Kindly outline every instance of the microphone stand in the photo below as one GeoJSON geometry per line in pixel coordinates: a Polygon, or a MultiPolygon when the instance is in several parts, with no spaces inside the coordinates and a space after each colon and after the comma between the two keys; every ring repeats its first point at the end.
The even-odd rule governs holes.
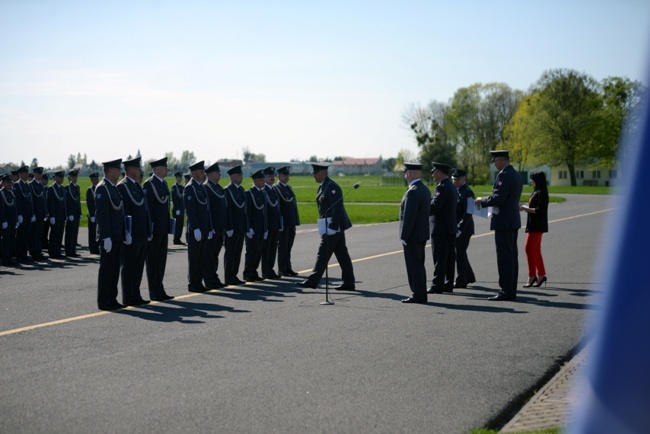
{"type": "Polygon", "coordinates": [[[325,266],[325,301],[320,303],[320,305],[332,305],[335,303],[329,299],[329,276],[328,272],[329,264],[329,260],[331,257],[329,250],[329,235],[327,234],[328,224],[327,216],[333,207],[343,200],[344,197],[354,190],[359,188],[360,183],[355,183],[352,190],[350,190],[334,202],[324,213],[325,217],[325,244],[326,254],[328,255],[328,259],[325,266]]]}

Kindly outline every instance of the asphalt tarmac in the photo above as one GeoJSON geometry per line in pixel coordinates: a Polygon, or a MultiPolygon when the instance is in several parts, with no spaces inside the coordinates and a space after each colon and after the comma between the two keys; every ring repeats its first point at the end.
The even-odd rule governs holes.
{"type": "MultiPolygon", "coordinates": [[[[498,290],[494,239],[486,219],[476,219],[476,233],[467,252],[479,282],[452,294],[430,295],[428,305],[404,305],[399,300],[410,295],[396,223],[356,226],[346,233],[357,281],[357,292],[332,292],[333,305],[324,307],[324,280],[316,291],[295,286],[314,264],[318,240],[315,225],[300,226],[293,253],[294,269],[303,275],[197,294],[187,292],[186,249],[170,248],[165,284],[174,300],[109,313],[96,310],[98,258],[81,249],[81,258],[51,262],[42,267],[0,268],[0,433],[174,432],[265,433],[396,433],[400,432],[463,433],[495,421],[570,354],[585,336],[585,317],[596,308],[600,283],[594,281],[594,271],[613,206],[610,196],[567,196],[567,202],[549,206],[550,232],[544,236],[542,247],[549,279],[547,287],[519,289],[517,302],[487,302],[498,290]]],[[[523,228],[519,234],[521,285],[527,279],[523,228]]],[[[329,271],[331,286],[340,283],[340,271],[333,257],[329,271]]],[[[427,274],[433,274],[431,251],[427,248],[427,274]]],[[[149,296],[145,276],[141,287],[144,298],[149,296]]]]}

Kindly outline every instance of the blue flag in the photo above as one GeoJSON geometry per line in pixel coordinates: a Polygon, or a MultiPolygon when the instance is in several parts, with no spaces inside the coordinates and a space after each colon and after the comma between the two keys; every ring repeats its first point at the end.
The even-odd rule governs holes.
{"type": "Polygon", "coordinates": [[[608,234],[602,247],[599,281],[605,282],[604,292],[600,300],[600,309],[591,320],[589,333],[593,338],[590,358],[585,372],[574,390],[578,399],[578,405],[574,412],[569,433],[650,433],[650,198],[649,192],[650,177],[646,176],[650,173],[650,107],[646,91],[638,135],[627,142],[627,155],[622,169],[619,206],[605,228],[608,234]]]}

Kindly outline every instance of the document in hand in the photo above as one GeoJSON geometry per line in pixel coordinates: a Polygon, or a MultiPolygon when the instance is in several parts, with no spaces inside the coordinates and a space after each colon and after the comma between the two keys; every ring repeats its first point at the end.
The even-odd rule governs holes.
{"type": "Polygon", "coordinates": [[[474,202],[475,198],[467,198],[467,213],[475,215],[480,217],[487,218],[491,216],[492,214],[492,207],[483,208],[479,209],[475,207],[474,202]]]}
{"type": "Polygon", "coordinates": [[[319,218],[317,221],[318,227],[318,231],[320,235],[325,235],[327,232],[327,227],[331,222],[332,218],[328,217],[327,219],[323,218],[319,218]]]}

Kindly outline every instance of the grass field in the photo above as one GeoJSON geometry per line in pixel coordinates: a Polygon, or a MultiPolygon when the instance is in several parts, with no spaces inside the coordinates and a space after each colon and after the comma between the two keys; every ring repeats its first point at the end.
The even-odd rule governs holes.
{"type": "MultiPolygon", "coordinates": [[[[377,223],[399,220],[399,203],[407,186],[398,179],[391,179],[389,185],[381,181],[386,179],[379,176],[346,176],[333,178],[341,187],[345,195],[346,209],[353,224],[377,223]],[[353,190],[354,183],[360,183],[359,189],[353,190]]],[[[318,187],[312,176],[293,176],[290,181],[298,200],[301,223],[306,224],[315,223],[318,217],[315,201],[316,192],[318,187]]],[[[613,191],[610,187],[551,187],[549,188],[550,202],[565,202],[565,198],[555,195],[568,194],[608,194],[613,191]]],[[[85,201],[85,193],[90,184],[89,177],[80,177],[78,181],[81,190],[83,219],[80,226],[87,226],[87,209],[85,201]]],[[[486,196],[490,194],[492,189],[491,185],[470,186],[477,196],[486,196]]],[[[526,202],[533,188],[527,184],[524,188],[521,198],[521,202],[526,202]]],[[[251,179],[245,179],[243,185],[247,190],[252,184],[251,179]]],[[[175,182],[174,177],[168,177],[167,181],[170,186],[175,182]]],[[[227,177],[220,182],[222,186],[227,185],[228,181],[227,177]]]]}

